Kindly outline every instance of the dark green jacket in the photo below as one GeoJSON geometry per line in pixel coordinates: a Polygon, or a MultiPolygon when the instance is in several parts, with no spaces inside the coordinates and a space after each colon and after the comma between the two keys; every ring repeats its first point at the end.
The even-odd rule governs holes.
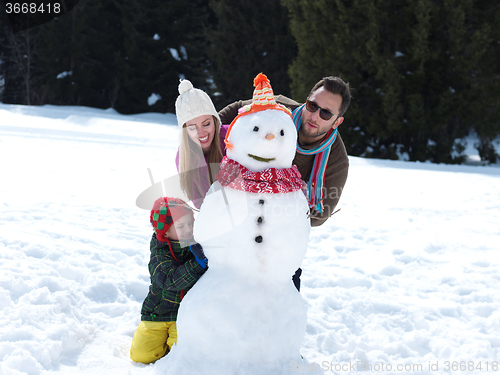
{"type": "Polygon", "coordinates": [[[146,321],[158,321],[165,322],[176,321],[178,308],[181,301],[181,289],[186,291],[192,287],[205,271],[198,263],[188,247],[182,248],[179,242],[171,240],[172,249],[178,262],[172,256],[167,242],[158,241],[154,233],[150,243],[151,256],[150,261],[148,266],[150,274],[151,282],[148,295],[143,303],[141,311],[141,320],[146,321]]]}

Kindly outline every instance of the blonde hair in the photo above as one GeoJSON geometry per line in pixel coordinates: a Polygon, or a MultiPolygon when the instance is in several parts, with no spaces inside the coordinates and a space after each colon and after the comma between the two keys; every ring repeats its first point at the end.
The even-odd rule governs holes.
{"type": "Polygon", "coordinates": [[[208,153],[206,162],[201,148],[197,143],[193,142],[187,133],[186,123],[184,123],[181,129],[181,139],[179,153],[179,161],[180,183],[182,189],[190,200],[196,199],[195,191],[203,198],[205,193],[202,187],[202,178],[207,178],[206,183],[210,186],[214,181],[214,179],[219,170],[219,165],[223,157],[220,138],[220,123],[217,117],[211,115],[215,124],[215,133],[208,153]],[[200,168],[207,167],[207,174],[202,175],[200,168]]]}

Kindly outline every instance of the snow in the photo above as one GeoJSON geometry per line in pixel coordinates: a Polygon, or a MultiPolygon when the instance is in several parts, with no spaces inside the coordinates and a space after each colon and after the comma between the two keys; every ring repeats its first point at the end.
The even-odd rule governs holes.
{"type": "Polygon", "coordinates": [[[148,97],[148,105],[150,106],[154,105],[157,101],[161,100],[161,96],[159,94],[153,93],[148,97]]]}
{"type": "Polygon", "coordinates": [[[186,60],[187,60],[188,57],[186,48],[184,47],[186,46],[181,46],[180,49],[181,54],[183,59],[186,60]]]}
{"type": "Polygon", "coordinates": [[[178,49],[173,48],[169,48],[169,50],[172,56],[175,60],[179,61],[182,59],[179,56],[179,54],[177,50],[178,49]]]}
{"type": "MultiPolygon", "coordinates": [[[[148,167],[157,181],[174,175],[178,135],[174,114],[119,115],[113,110],[54,106],[32,107],[0,104],[0,255],[0,374],[152,374],[161,361],[149,366],[134,363],[128,358],[132,336],[140,319],[140,308],[148,289],[149,242],[151,235],[149,212],[134,205],[137,197],[151,185],[148,167]]],[[[307,306],[307,326],[301,354],[314,366],[335,374],[365,373],[472,374],[494,372],[500,358],[500,276],[499,242],[500,167],[496,166],[446,165],[377,160],[351,157],[349,175],[339,206],[341,210],[322,226],[312,229],[303,268],[301,294],[307,306]]],[[[299,373],[310,373],[311,368],[291,363],[299,373]]]]}
{"type": "Polygon", "coordinates": [[[66,76],[70,76],[74,73],[71,71],[65,71],[63,72],[59,74],[58,74],[56,78],[59,79],[65,78],[66,76]]]}
{"type": "Polygon", "coordinates": [[[169,50],[172,56],[175,60],[180,61],[183,59],[186,60],[187,60],[188,57],[186,48],[183,46],[181,46],[180,49],[180,53],[182,56],[182,58],[181,57],[178,50],[174,48],[169,48],[169,50]]]}

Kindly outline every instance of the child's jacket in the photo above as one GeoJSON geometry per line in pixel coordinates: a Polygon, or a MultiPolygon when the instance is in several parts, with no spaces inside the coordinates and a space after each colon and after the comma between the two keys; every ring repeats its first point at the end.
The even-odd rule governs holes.
{"type": "Polygon", "coordinates": [[[198,263],[188,247],[181,248],[179,241],[170,240],[175,259],[172,255],[169,246],[167,242],[158,241],[154,233],[150,243],[151,256],[149,264],[149,270],[151,279],[151,283],[148,294],[142,305],[141,316],[141,321],[160,321],[164,322],[175,321],[177,318],[177,313],[181,299],[181,290],[186,291],[193,286],[205,271],[198,263]]]}

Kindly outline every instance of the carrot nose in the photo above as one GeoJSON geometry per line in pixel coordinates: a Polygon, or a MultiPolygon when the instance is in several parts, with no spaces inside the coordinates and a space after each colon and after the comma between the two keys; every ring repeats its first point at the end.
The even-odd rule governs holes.
{"type": "Polygon", "coordinates": [[[276,137],[272,134],[267,134],[265,138],[268,140],[271,140],[275,138],[276,137]]]}

